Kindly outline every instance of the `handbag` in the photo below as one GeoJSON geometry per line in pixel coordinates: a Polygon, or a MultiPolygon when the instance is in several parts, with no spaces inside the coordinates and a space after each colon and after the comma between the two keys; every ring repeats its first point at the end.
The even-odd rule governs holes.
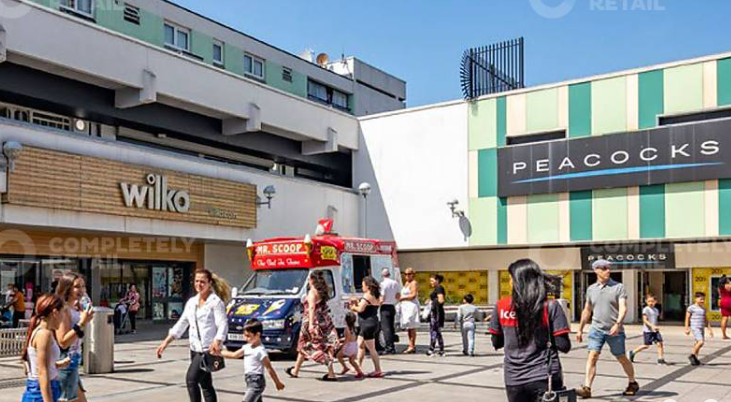
{"type": "Polygon", "coordinates": [[[424,306],[422,308],[421,314],[421,318],[423,321],[427,321],[430,319],[432,310],[432,301],[428,300],[424,306]]]}
{"type": "MultiPolygon", "coordinates": [[[[221,356],[216,356],[204,350],[200,365],[200,368],[202,371],[211,373],[219,371],[225,368],[225,359],[221,356]]],[[[196,304],[195,315],[196,325],[196,329],[198,336],[199,340],[202,346],[202,336],[201,338],[197,317],[197,313],[198,307],[196,304]]]]}
{"type": "MultiPolygon", "coordinates": [[[[553,325],[549,315],[549,336],[548,351],[546,360],[547,370],[547,381],[548,387],[546,391],[538,397],[538,402],[576,402],[577,400],[576,390],[572,389],[554,390],[552,382],[553,378],[551,373],[552,361],[552,352],[554,351],[558,352],[555,342],[555,338],[553,334],[553,325]]],[[[547,308],[551,305],[547,302],[547,308]]]]}

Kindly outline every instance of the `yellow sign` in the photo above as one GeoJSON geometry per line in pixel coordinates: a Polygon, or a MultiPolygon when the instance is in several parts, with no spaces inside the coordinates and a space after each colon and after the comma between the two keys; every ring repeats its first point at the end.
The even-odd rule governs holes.
{"type": "Polygon", "coordinates": [[[335,247],[329,246],[322,246],[320,250],[321,258],[323,260],[328,260],[337,261],[337,251],[335,247]]]}
{"type": "Polygon", "coordinates": [[[260,305],[258,304],[245,304],[238,307],[235,313],[235,315],[249,315],[253,313],[257,310],[259,309],[260,305]]]}
{"type": "Polygon", "coordinates": [[[713,288],[717,285],[720,278],[723,275],[731,276],[731,268],[694,268],[692,271],[692,282],[693,294],[689,295],[690,304],[695,302],[694,293],[701,292],[705,293],[705,307],[710,321],[719,322],[721,318],[720,308],[718,304],[719,301],[718,290],[713,288]]]}

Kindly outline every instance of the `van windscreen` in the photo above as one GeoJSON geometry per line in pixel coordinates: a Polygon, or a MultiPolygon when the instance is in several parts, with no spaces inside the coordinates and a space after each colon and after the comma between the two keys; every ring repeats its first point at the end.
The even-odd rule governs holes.
{"type": "Polygon", "coordinates": [[[303,286],[306,286],[305,281],[308,274],[308,269],[281,269],[277,270],[259,270],[255,272],[253,277],[247,282],[242,291],[242,295],[293,295],[298,293],[303,286]]]}

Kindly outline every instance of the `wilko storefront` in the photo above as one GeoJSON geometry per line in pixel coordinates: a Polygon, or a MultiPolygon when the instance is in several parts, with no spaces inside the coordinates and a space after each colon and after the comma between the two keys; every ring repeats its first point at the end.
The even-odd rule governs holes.
{"type": "Polygon", "coordinates": [[[50,291],[56,279],[68,271],[79,272],[87,278],[88,291],[96,305],[113,307],[120,298],[124,297],[130,285],[135,284],[142,297],[141,318],[156,320],[176,320],[191,292],[190,279],[193,270],[204,265],[206,240],[201,238],[201,234],[216,228],[227,229],[250,229],[256,226],[256,186],[247,184],[39,148],[26,147],[7,177],[7,189],[2,198],[2,208],[7,217],[25,217],[28,225],[12,225],[7,220],[0,227],[0,278],[3,290],[10,283],[15,283],[25,291],[27,300],[34,301],[38,294],[50,291]],[[31,223],[45,223],[43,229],[31,223]]]}

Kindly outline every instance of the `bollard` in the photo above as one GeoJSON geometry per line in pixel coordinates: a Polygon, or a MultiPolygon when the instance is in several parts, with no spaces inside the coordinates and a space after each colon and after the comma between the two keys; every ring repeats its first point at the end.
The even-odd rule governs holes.
{"type": "Polygon", "coordinates": [[[114,372],[114,340],[113,309],[102,307],[94,307],[94,317],[87,327],[84,341],[83,358],[84,373],[89,374],[102,374],[114,372]]]}

